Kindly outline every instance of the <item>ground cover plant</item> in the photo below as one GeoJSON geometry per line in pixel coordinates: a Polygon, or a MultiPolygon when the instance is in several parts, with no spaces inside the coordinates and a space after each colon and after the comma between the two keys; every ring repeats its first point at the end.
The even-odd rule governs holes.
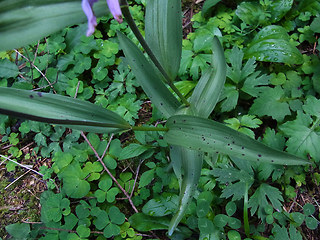
{"type": "MultiPolygon", "coordinates": [[[[148,1],[131,2],[130,10],[137,27],[133,26],[127,7],[123,6],[124,21],[120,24],[104,13],[94,12],[101,17],[94,35],[86,38],[87,24],[74,26],[55,33],[35,44],[14,50],[7,50],[36,40],[49,34],[31,22],[17,21],[32,39],[15,37],[23,32],[12,31],[4,24],[0,25],[2,45],[1,60],[0,108],[2,113],[13,115],[15,119],[1,114],[1,165],[10,173],[32,172],[45,181],[47,190],[40,196],[41,212],[38,219],[35,213],[6,226],[6,232],[16,239],[218,239],[317,239],[319,228],[319,158],[317,145],[319,141],[319,109],[318,90],[319,71],[318,42],[320,2],[316,1],[255,1],[249,2],[205,1],[201,12],[193,13],[193,7],[200,11],[202,4],[184,3],[185,15],[191,14],[192,18],[183,22],[185,36],[181,46],[181,1],[148,1]],[[146,34],[146,42],[139,38],[137,29],[146,34]],[[149,56],[142,54],[143,48],[149,56]]],[[[79,19],[84,17],[79,1],[43,1],[43,5],[50,3],[52,18],[58,17],[64,25],[69,16],[73,22],[78,11],[68,12],[69,6],[80,11],[79,19]]],[[[5,23],[25,6],[15,1],[1,10],[0,22],[5,23]],[[20,4],[18,11],[11,7],[20,4]]],[[[2,183],[7,190],[24,176],[14,179],[13,184],[2,183]]],[[[10,216],[10,208],[3,208],[3,216],[10,216]]],[[[49,18],[38,14],[34,22],[49,18]]]]}

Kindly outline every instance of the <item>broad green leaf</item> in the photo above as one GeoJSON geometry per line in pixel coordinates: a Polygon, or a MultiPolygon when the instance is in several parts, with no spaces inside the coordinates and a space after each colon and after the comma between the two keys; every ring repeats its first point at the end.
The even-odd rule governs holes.
{"type": "Polygon", "coordinates": [[[259,3],[255,2],[242,2],[242,3],[238,5],[236,10],[235,13],[243,22],[249,25],[256,26],[266,21],[266,19],[265,12],[263,8],[259,3]]]}
{"type": "Polygon", "coordinates": [[[17,65],[16,64],[12,62],[7,59],[0,59],[0,77],[3,78],[13,78],[18,76],[19,74],[19,70],[17,65]]]}
{"type": "Polygon", "coordinates": [[[89,228],[84,225],[79,225],[76,230],[78,234],[81,238],[86,238],[90,236],[90,228],[89,228]]]}
{"type": "Polygon", "coordinates": [[[179,207],[177,211],[171,220],[168,231],[169,236],[172,235],[179,223],[183,217],[188,207],[192,200],[200,178],[203,160],[203,155],[200,151],[192,150],[185,148],[181,148],[182,167],[184,171],[184,174],[181,186],[180,193],[179,207]]]}
{"type": "Polygon", "coordinates": [[[293,3],[293,0],[272,0],[274,1],[270,1],[270,5],[269,5],[271,17],[272,22],[276,22],[280,20],[291,8],[293,3]]]}
{"type": "Polygon", "coordinates": [[[188,96],[190,93],[195,87],[197,83],[193,81],[179,81],[174,84],[184,97],[188,98],[188,96]]]}
{"type": "Polygon", "coordinates": [[[154,178],[155,170],[156,169],[152,169],[147,171],[146,171],[141,175],[139,183],[139,188],[142,188],[149,184],[153,179],[154,178]]]}
{"type": "Polygon", "coordinates": [[[317,229],[318,225],[319,225],[318,220],[313,217],[306,217],[305,221],[306,225],[309,229],[313,230],[317,229]]]}
{"type": "Polygon", "coordinates": [[[230,111],[236,107],[238,102],[239,95],[239,91],[235,85],[226,83],[220,98],[221,102],[221,110],[222,112],[226,112],[230,111]]]}
{"type": "Polygon", "coordinates": [[[99,189],[95,191],[94,195],[97,199],[97,200],[99,203],[103,203],[105,201],[106,197],[106,192],[103,191],[99,189]]]}
{"type": "Polygon", "coordinates": [[[120,227],[114,224],[110,223],[110,225],[109,223],[105,229],[104,228],[103,234],[106,238],[110,239],[113,236],[115,236],[119,234],[120,232],[120,227]]]}
{"type": "Polygon", "coordinates": [[[28,236],[31,230],[30,229],[30,225],[25,223],[14,223],[16,224],[11,224],[6,226],[5,228],[8,233],[14,238],[17,239],[26,239],[28,236]]]}
{"type": "Polygon", "coordinates": [[[317,117],[320,118],[320,100],[315,97],[311,95],[310,95],[306,97],[306,102],[303,106],[303,109],[306,113],[317,117]]]}
{"type": "Polygon", "coordinates": [[[215,227],[212,221],[213,220],[210,220],[206,218],[199,218],[198,223],[198,227],[201,232],[201,233],[208,234],[213,233],[215,229],[215,227]]]}
{"type": "Polygon", "coordinates": [[[109,210],[109,213],[110,221],[115,224],[119,225],[123,224],[125,220],[125,216],[124,214],[120,212],[119,208],[115,206],[111,206],[109,210]]]}
{"type": "Polygon", "coordinates": [[[116,187],[111,188],[109,191],[108,189],[107,196],[107,201],[111,203],[115,201],[115,198],[118,193],[119,193],[119,189],[116,187]]]}
{"type": "Polygon", "coordinates": [[[313,205],[309,203],[305,204],[303,207],[303,211],[306,216],[312,215],[315,211],[315,209],[314,205],[313,205]]]}
{"type": "Polygon", "coordinates": [[[103,177],[105,178],[101,179],[98,185],[101,190],[105,191],[105,192],[109,190],[109,189],[112,185],[112,179],[108,177],[103,177]]]}
{"type": "Polygon", "coordinates": [[[163,83],[159,74],[156,70],[154,66],[147,60],[143,54],[135,44],[128,38],[120,32],[118,32],[118,36],[120,43],[120,45],[124,52],[127,60],[132,69],[133,72],[140,83],[141,86],[152,102],[163,114],[165,117],[169,117],[174,114],[179,106],[181,105],[178,101],[174,96],[163,83]]]}
{"type": "Polygon", "coordinates": [[[55,153],[53,158],[52,159],[53,163],[52,168],[53,169],[55,173],[59,173],[60,170],[67,166],[72,162],[73,158],[72,154],[68,152],[58,152],[56,153],[55,153]]]}
{"type": "Polygon", "coordinates": [[[294,224],[295,226],[299,226],[303,223],[305,219],[305,215],[299,212],[294,212],[290,214],[290,218],[294,220],[295,223],[294,224]]]}
{"type": "Polygon", "coordinates": [[[319,147],[320,142],[319,125],[320,121],[319,118],[315,121],[313,121],[312,117],[299,111],[298,110],[297,117],[294,121],[289,121],[280,126],[280,128],[289,138],[286,144],[288,145],[287,151],[305,157],[309,155],[317,161],[319,161],[320,157],[320,151],[319,147]]]}
{"type": "Polygon", "coordinates": [[[237,84],[241,82],[247,80],[248,76],[255,73],[256,64],[255,59],[254,57],[249,59],[245,64],[243,60],[244,55],[243,50],[239,49],[238,47],[234,46],[228,56],[228,61],[232,65],[227,67],[227,77],[231,79],[233,82],[237,84]]]}
{"type": "MultiPolygon", "coordinates": [[[[88,21],[81,7],[81,1],[77,0],[9,0],[11,1],[4,0],[0,0],[0,43],[1,41],[0,51],[21,47],[34,42],[66,27],[88,21]]],[[[105,1],[100,1],[94,5],[94,11],[96,16],[102,16],[108,14],[108,9],[105,1]]]]}
{"type": "Polygon", "coordinates": [[[199,200],[199,198],[197,202],[197,206],[196,213],[197,211],[197,216],[201,218],[202,217],[204,217],[209,213],[210,209],[210,203],[204,199],[199,200]]]}
{"type": "Polygon", "coordinates": [[[274,224],[274,226],[272,230],[272,232],[274,235],[274,240],[281,240],[285,239],[296,240],[302,240],[302,237],[300,233],[294,226],[290,224],[289,230],[289,234],[288,235],[287,227],[285,226],[280,227],[278,224],[274,224]],[[290,237],[289,235],[290,233],[290,237]]]}
{"type": "Polygon", "coordinates": [[[306,0],[299,2],[297,9],[297,11],[302,13],[303,12],[309,12],[313,15],[315,16],[320,10],[320,3],[316,0],[306,0]]]}
{"type": "Polygon", "coordinates": [[[158,230],[167,229],[169,224],[169,219],[166,217],[153,217],[146,215],[142,213],[136,213],[129,218],[129,221],[132,227],[139,231],[146,232],[153,230],[158,230]]]}
{"type": "Polygon", "coordinates": [[[205,70],[209,68],[209,64],[207,63],[211,62],[212,55],[210,54],[199,54],[192,57],[192,63],[190,67],[190,74],[194,80],[199,79],[199,73],[201,72],[205,72],[205,70]]]}
{"type": "Polygon", "coordinates": [[[283,120],[285,116],[290,115],[291,113],[288,102],[286,102],[285,98],[286,98],[284,89],[280,86],[276,86],[275,88],[268,88],[264,91],[263,91],[259,97],[255,99],[253,104],[250,109],[249,113],[251,114],[255,114],[259,116],[266,116],[264,115],[270,116],[274,119],[278,121],[282,121],[283,120]]]}
{"type": "Polygon", "coordinates": [[[310,26],[310,29],[315,32],[318,33],[320,33],[320,18],[318,15],[318,17],[314,19],[310,26]]]}
{"type": "Polygon", "coordinates": [[[143,213],[144,213],[151,216],[160,217],[168,215],[175,211],[177,207],[178,203],[179,200],[177,195],[170,194],[166,194],[166,196],[162,195],[158,198],[152,199],[147,202],[143,207],[142,209],[143,213]]]}
{"type": "Polygon", "coordinates": [[[258,161],[284,165],[291,165],[308,164],[308,161],[278,150],[273,149],[249,137],[222,124],[211,120],[198,117],[190,116],[177,115],[168,119],[166,126],[168,127],[169,131],[164,136],[164,138],[169,144],[181,146],[200,151],[209,152],[218,152],[232,156],[238,157],[245,160],[258,161]]]}
{"type": "Polygon", "coordinates": [[[245,54],[246,58],[256,57],[258,61],[272,62],[276,62],[290,64],[302,64],[303,60],[302,55],[297,48],[290,43],[290,39],[288,33],[283,27],[274,25],[269,25],[258,32],[250,44],[245,54]]]}
{"type": "Polygon", "coordinates": [[[214,220],[214,224],[219,227],[223,227],[227,225],[228,221],[228,216],[223,214],[219,214],[215,216],[213,222],[214,220]]]}
{"type": "Polygon", "coordinates": [[[51,192],[46,195],[48,196],[41,196],[41,203],[42,207],[41,212],[41,220],[44,222],[58,222],[62,219],[62,215],[68,215],[70,212],[70,203],[69,199],[63,197],[63,194],[55,194],[51,192]]]}
{"type": "Polygon", "coordinates": [[[74,198],[81,198],[85,196],[89,193],[90,189],[90,184],[84,178],[88,175],[83,172],[78,162],[73,162],[73,163],[64,168],[59,174],[59,177],[63,179],[63,189],[65,192],[67,196],[74,198]]]}
{"type": "Polygon", "coordinates": [[[214,37],[212,51],[213,49],[212,63],[212,67],[207,72],[203,74],[195,88],[190,100],[190,104],[193,105],[196,111],[196,115],[202,117],[207,117],[210,115],[219,99],[222,90],[226,79],[226,62],[223,49],[217,37],[214,37]]]}
{"type": "Polygon", "coordinates": [[[241,240],[241,236],[240,233],[234,230],[232,230],[227,233],[229,234],[227,234],[229,239],[232,240],[241,240]]]}
{"type": "Polygon", "coordinates": [[[274,165],[267,163],[260,163],[258,167],[258,179],[260,179],[267,180],[272,174],[272,181],[275,181],[281,177],[285,170],[283,166],[278,165],[274,165]]]}
{"type": "Polygon", "coordinates": [[[182,25],[181,0],[148,0],[147,3],[146,9],[145,30],[146,40],[154,54],[164,69],[172,80],[176,78],[179,68],[181,59],[182,45],[182,25]]]}
{"type": "Polygon", "coordinates": [[[255,135],[253,131],[249,128],[258,128],[262,123],[262,121],[254,116],[252,115],[244,115],[237,118],[233,118],[224,120],[225,123],[227,123],[227,125],[233,129],[243,133],[253,138],[255,137],[255,135]]]}
{"type": "Polygon", "coordinates": [[[301,240],[303,239],[301,234],[299,230],[295,228],[291,223],[289,229],[290,239],[295,240],[301,240]]]}
{"type": "Polygon", "coordinates": [[[72,213],[66,216],[64,216],[64,220],[65,224],[64,225],[65,229],[73,229],[76,225],[78,221],[78,218],[72,213]]]}
{"type": "Polygon", "coordinates": [[[226,206],[226,212],[228,216],[232,216],[236,211],[237,207],[235,203],[232,201],[230,203],[229,201],[227,205],[226,206]]]}
{"type": "Polygon", "coordinates": [[[255,190],[255,192],[251,197],[249,200],[249,206],[251,209],[251,215],[253,215],[258,209],[258,217],[261,218],[265,218],[266,216],[264,210],[269,204],[269,200],[272,205],[279,212],[282,206],[281,202],[283,201],[283,198],[280,191],[276,188],[264,183],[262,184],[261,184],[259,188],[255,190]]]}
{"type": "Polygon", "coordinates": [[[210,52],[212,49],[212,45],[214,44],[215,40],[215,36],[220,37],[222,38],[222,34],[218,27],[213,26],[211,26],[207,28],[204,27],[197,30],[194,36],[194,40],[192,37],[193,43],[193,51],[197,54],[201,53],[202,52],[210,52]]]}
{"type": "Polygon", "coordinates": [[[142,145],[134,143],[131,143],[123,149],[122,150],[119,157],[119,160],[122,160],[131,158],[136,157],[140,155],[149,149],[149,147],[142,145]]]}
{"type": "Polygon", "coordinates": [[[209,10],[215,6],[215,5],[221,1],[222,0],[206,0],[203,5],[202,10],[202,16],[208,15],[207,14],[211,11],[209,10]]]}
{"type": "Polygon", "coordinates": [[[93,221],[93,223],[96,227],[99,230],[103,229],[106,225],[110,223],[110,221],[107,212],[104,210],[102,210],[98,207],[96,207],[91,209],[91,213],[90,214],[95,217],[96,217],[93,221]]]}
{"type": "Polygon", "coordinates": [[[250,188],[254,181],[253,173],[247,173],[249,172],[242,169],[239,170],[235,168],[216,168],[212,170],[213,175],[216,177],[217,181],[227,185],[222,191],[222,193],[220,197],[227,198],[231,197],[232,195],[232,201],[234,201],[239,200],[243,198],[248,188],[250,188]]]}
{"type": "Polygon", "coordinates": [[[9,88],[0,87],[0,113],[37,121],[61,125],[75,129],[91,132],[98,132],[103,133],[118,132],[130,129],[130,125],[117,114],[94,104],[80,100],[50,93],[45,93],[9,88]]]}
{"type": "Polygon", "coordinates": [[[241,221],[238,219],[234,217],[228,217],[228,224],[231,228],[235,229],[239,229],[241,226],[241,221]]]}

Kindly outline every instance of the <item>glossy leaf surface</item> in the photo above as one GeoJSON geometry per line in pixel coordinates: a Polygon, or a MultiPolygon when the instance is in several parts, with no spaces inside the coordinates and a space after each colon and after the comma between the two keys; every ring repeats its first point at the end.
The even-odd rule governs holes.
{"type": "Polygon", "coordinates": [[[123,119],[120,116],[113,112],[91,103],[76,99],[54,94],[37,92],[17,89],[0,87],[0,113],[26,119],[49,123],[62,125],[71,128],[91,132],[107,133],[114,132],[118,132],[130,129],[130,125],[123,119]]]}
{"type": "Polygon", "coordinates": [[[263,16],[264,13],[265,15],[263,7],[258,3],[256,2],[243,2],[238,5],[235,13],[241,20],[247,24],[254,25],[254,26],[259,24],[265,20],[262,16],[263,16]]]}
{"type": "Polygon", "coordinates": [[[155,68],[146,58],[136,45],[128,38],[124,35],[118,31],[119,42],[120,40],[120,45],[123,50],[127,60],[140,84],[145,92],[148,96],[154,105],[162,112],[165,117],[169,117],[175,113],[177,109],[181,104],[168,89],[162,81],[160,76],[158,72],[155,68]]]}
{"type": "MultiPolygon", "coordinates": [[[[2,51],[24,46],[40,39],[64,28],[73,25],[88,21],[84,13],[83,13],[80,0],[0,0],[0,50],[2,51]]],[[[108,12],[106,1],[99,1],[94,6],[94,11],[96,16],[102,16],[107,14],[108,12]]]]}
{"type": "Polygon", "coordinates": [[[190,104],[193,105],[197,116],[204,117],[206,118],[210,115],[219,99],[222,90],[226,79],[226,62],[223,49],[217,37],[214,37],[213,44],[213,48],[212,67],[207,72],[203,74],[194,90],[190,100],[190,104]]]}
{"type": "Polygon", "coordinates": [[[148,0],[146,8],[146,19],[145,21],[146,25],[145,30],[146,40],[156,57],[172,80],[174,80],[178,73],[181,59],[182,45],[182,25],[181,0],[148,0]]]}
{"type": "Polygon", "coordinates": [[[164,138],[169,144],[187,147],[187,148],[206,152],[218,152],[247,160],[265,162],[284,165],[293,165],[308,164],[308,161],[297,157],[293,155],[273,149],[255,140],[220,123],[207,119],[197,117],[177,115],[170,118],[167,122],[167,126],[170,130],[165,134],[164,138]]]}
{"type": "Polygon", "coordinates": [[[284,63],[291,64],[302,64],[303,62],[302,54],[300,53],[298,49],[289,42],[289,36],[287,32],[283,27],[274,25],[270,25],[262,29],[254,38],[249,47],[245,53],[246,58],[256,57],[257,61],[274,62],[284,63]]]}
{"type": "Polygon", "coordinates": [[[293,4],[293,0],[274,0],[270,2],[271,13],[272,17],[272,22],[275,22],[281,20],[281,19],[291,8],[293,4]]]}

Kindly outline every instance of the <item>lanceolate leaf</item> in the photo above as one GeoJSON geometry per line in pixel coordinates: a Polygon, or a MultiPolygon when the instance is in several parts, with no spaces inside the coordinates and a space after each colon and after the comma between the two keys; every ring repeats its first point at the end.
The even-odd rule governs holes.
{"type": "Polygon", "coordinates": [[[156,57],[172,80],[174,80],[178,73],[181,59],[182,45],[182,25],[181,0],[148,0],[146,8],[146,18],[145,20],[146,26],[145,30],[146,40],[156,57]]]}
{"type": "Polygon", "coordinates": [[[282,26],[271,25],[262,29],[254,38],[250,45],[245,54],[246,58],[256,57],[257,61],[273,62],[277,62],[291,64],[302,64],[303,60],[302,55],[296,47],[292,45],[289,41],[290,40],[286,30],[282,26]]]}
{"type": "Polygon", "coordinates": [[[118,35],[121,47],[123,50],[127,60],[140,84],[145,92],[148,96],[154,105],[163,113],[165,117],[169,117],[174,114],[179,106],[181,105],[171,92],[167,88],[162,81],[159,74],[153,65],[147,60],[143,54],[135,44],[128,38],[120,32],[118,32],[118,35]]]}
{"type": "Polygon", "coordinates": [[[0,114],[5,114],[27,119],[61,125],[75,129],[91,132],[107,133],[114,132],[118,132],[130,129],[130,125],[123,119],[120,116],[113,112],[91,103],[76,99],[54,94],[29,91],[11,88],[0,87],[0,114]]]}
{"type": "Polygon", "coordinates": [[[172,145],[177,145],[187,147],[191,149],[207,152],[218,152],[241,158],[241,159],[248,160],[265,162],[284,165],[291,165],[308,164],[308,161],[286,153],[271,148],[255,140],[220,123],[210,120],[198,117],[177,115],[170,118],[167,122],[167,126],[169,130],[164,137],[167,142],[172,145]]]}
{"type": "Polygon", "coordinates": [[[181,153],[182,165],[184,171],[184,175],[181,187],[180,193],[180,197],[179,206],[178,210],[172,219],[169,226],[168,233],[170,235],[172,235],[177,226],[183,217],[186,211],[188,206],[192,200],[193,196],[198,184],[201,173],[202,166],[203,160],[203,155],[200,151],[192,150],[185,148],[180,148],[181,153]]]}
{"type": "Polygon", "coordinates": [[[215,37],[213,41],[213,48],[212,67],[200,78],[199,82],[194,90],[190,100],[191,105],[193,105],[196,110],[196,115],[202,117],[206,118],[210,115],[219,99],[222,90],[226,79],[226,62],[223,49],[217,37],[215,37]]]}
{"type": "MultiPolygon", "coordinates": [[[[68,26],[78,24],[87,21],[85,14],[83,13],[80,0],[0,0],[0,51],[7,50],[23,46],[31,43],[68,26]]],[[[100,1],[94,5],[94,12],[97,17],[107,14],[107,6],[106,1],[100,1]]]]}
{"type": "Polygon", "coordinates": [[[181,190],[182,180],[182,152],[184,148],[180,146],[170,146],[170,157],[173,169],[174,172],[178,180],[180,188],[181,190]]]}

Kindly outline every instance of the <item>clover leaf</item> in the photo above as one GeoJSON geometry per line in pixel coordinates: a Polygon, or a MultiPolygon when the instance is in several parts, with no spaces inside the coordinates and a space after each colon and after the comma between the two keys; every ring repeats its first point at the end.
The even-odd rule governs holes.
{"type": "Polygon", "coordinates": [[[111,203],[112,202],[114,201],[116,196],[119,192],[118,188],[115,187],[111,188],[112,184],[112,179],[109,177],[105,175],[100,181],[98,185],[99,187],[99,189],[95,191],[94,195],[97,199],[97,201],[101,203],[105,201],[106,200],[111,203]]]}

